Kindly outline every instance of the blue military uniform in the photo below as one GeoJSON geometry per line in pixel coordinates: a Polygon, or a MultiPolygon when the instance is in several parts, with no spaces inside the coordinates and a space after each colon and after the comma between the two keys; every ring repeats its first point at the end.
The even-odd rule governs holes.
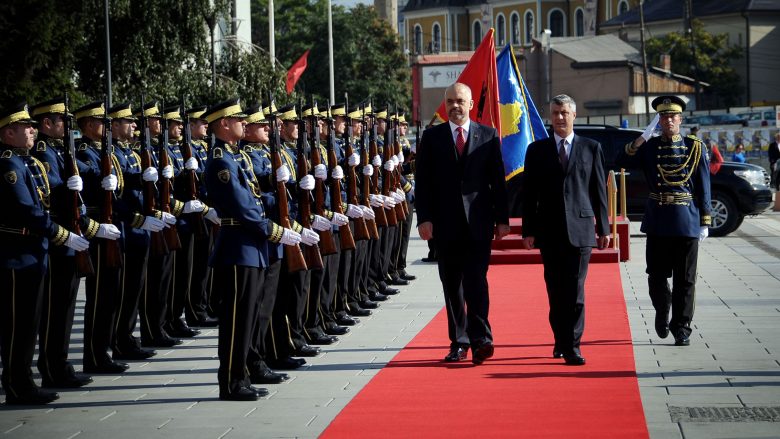
{"type": "MultiPolygon", "coordinates": [[[[683,137],[678,133],[652,138],[638,147],[631,143],[620,154],[617,161],[622,167],[642,169],[650,189],[641,230],[648,235],[646,253],[649,293],[656,311],[655,328],[660,337],[665,338],[671,331],[678,346],[688,345],[695,302],[696,267],[700,235],[711,225],[710,206],[711,197],[709,168],[706,151],[702,141],[694,136],[683,137]],[[670,277],[674,280],[671,290],[667,284],[670,277]]],[[[665,118],[678,118],[686,103],[674,96],[661,96],[653,101],[652,106],[665,118]]]]}

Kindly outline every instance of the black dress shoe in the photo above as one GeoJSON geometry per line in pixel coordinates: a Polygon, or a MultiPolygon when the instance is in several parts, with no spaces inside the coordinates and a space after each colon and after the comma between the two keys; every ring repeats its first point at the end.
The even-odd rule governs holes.
{"type": "Polygon", "coordinates": [[[586,360],[581,355],[577,354],[571,354],[567,355],[564,355],[564,360],[566,365],[579,366],[584,365],[586,364],[586,360]]]}
{"type": "Polygon", "coordinates": [[[178,338],[193,338],[201,333],[199,330],[191,328],[186,324],[184,322],[180,322],[180,324],[166,325],[164,328],[166,333],[170,336],[178,338]]]}
{"type": "Polygon", "coordinates": [[[347,315],[343,315],[345,316],[339,316],[336,321],[337,324],[343,326],[353,326],[359,323],[360,321],[359,319],[351,317],[347,315]]]}
{"type": "Polygon", "coordinates": [[[12,393],[6,394],[6,405],[42,405],[47,404],[59,399],[59,395],[55,392],[50,392],[37,388],[33,388],[26,392],[21,393],[15,396],[12,393]]]}
{"type": "Polygon", "coordinates": [[[437,258],[433,257],[425,257],[421,259],[422,262],[427,263],[432,263],[437,262],[437,258]]]}
{"type": "Polygon", "coordinates": [[[554,349],[552,355],[552,356],[554,359],[561,358],[564,356],[562,352],[556,349],[554,349]]]}
{"type": "Polygon", "coordinates": [[[369,309],[374,309],[378,308],[379,305],[377,303],[372,301],[368,299],[364,300],[363,300],[358,303],[361,308],[371,310],[369,309]]]}
{"type": "Polygon", "coordinates": [[[443,362],[457,362],[465,360],[467,357],[468,347],[458,346],[460,347],[455,347],[451,348],[450,352],[444,357],[443,362]]]}
{"type": "Polygon", "coordinates": [[[144,360],[152,357],[156,355],[156,351],[139,348],[132,348],[130,349],[114,349],[112,357],[115,360],[144,360]]]}
{"type": "Polygon", "coordinates": [[[373,301],[374,302],[379,302],[388,300],[388,297],[382,293],[369,291],[369,300],[373,301]]]}
{"type": "Polygon", "coordinates": [[[393,277],[390,282],[391,285],[404,286],[409,284],[409,281],[400,277],[393,277]]]}
{"type": "Polygon", "coordinates": [[[400,293],[400,290],[394,288],[388,287],[387,287],[383,289],[380,289],[380,293],[386,295],[395,295],[400,293]]]}
{"type": "Polygon", "coordinates": [[[250,380],[252,384],[278,384],[286,381],[290,377],[286,374],[280,374],[268,369],[262,370],[255,370],[250,372],[250,380]]]}
{"type": "Polygon", "coordinates": [[[205,318],[201,318],[196,320],[187,320],[188,326],[201,327],[217,327],[219,323],[219,319],[206,316],[205,318]]]}
{"type": "Polygon", "coordinates": [[[478,346],[473,349],[472,358],[472,363],[478,365],[482,364],[485,360],[492,357],[494,353],[494,346],[491,342],[487,342],[478,346]]]}
{"type": "Polygon", "coordinates": [[[269,392],[266,388],[256,387],[250,385],[246,387],[251,390],[259,397],[263,397],[268,396],[269,392]]]}
{"type": "Polygon", "coordinates": [[[142,340],[142,347],[171,347],[182,344],[182,342],[180,339],[171,337],[166,334],[154,339],[148,340],[142,340]]]}
{"type": "Polygon", "coordinates": [[[689,346],[690,344],[690,339],[687,333],[686,334],[683,330],[679,330],[674,336],[675,340],[675,346],[689,346]]]}
{"type": "Polygon", "coordinates": [[[287,357],[282,359],[270,360],[265,360],[268,366],[275,369],[284,370],[294,370],[299,368],[306,364],[306,361],[303,359],[287,357]]]}
{"type": "Polygon", "coordinates": [[[361,307],[357,306],[350,306],[350,308],[348,312],[349,315],[354,316],[362,317],[369,316],[372,314],[371,310],[365,309],[361,307]]]}
{"type": "Polygon", "coordinates": [[[668,309],[666,312],[660,311],[656,311],[654,326],[655,326],[655,330],[658,336],[663,339],[669,335],[668,318],[668,309]]]}
{"type": "Polygon", "coordinates": [[[258,399],[258,395],[253,388],[245,387],[241,387],[236,391],[228,393],[224,393],[220,392],[219,398],[220,400],[241,401],[255,401],[258,399]]]}
{"type": "Polygon", "coordinates": [[[329,345],[334,343],[338,341],[338,337],[322,334],[316,334],[310,337],[309,343],[315,345],[329,345]]]}
{"type": "Polygon", "coordinates": [[[408,273],[404,270],[401,270],[399,273],[399,277],[405,280],[410,281],[416,280],[416,276],[412,275],[408,273]]]}
{"type": "Polygon", "coordinates": [[[348,333],[349,332],[349,328],[342,326],[337,325],[333,325],[325,328],[325,333],[331,335],[343,335],[348,333]]]}
{"type": "Polygon", "coordinates": [[[92,378],[88,376],[80,374],[71,373],[65,376],[54,378],[56,379],[51,380],[47,378],[42,378],[42,387],[49,388],[79,388],[84,386],[93,382],[92,378]]]}
{"type": "Polygon", "coordinates": [[[107,362],[95,365],[86,364],[82,367],[85,373],[100,374],[117,374],[125,372],[130,366],[126,363],[118,362],[114,361],[107,362]]]}
{"type": "Polygon", "coordinates": [[[317,347],[308,345],[304,345],[299,348],[295,350],[294,355],[304,357],[313,357],[318,355],[321,351],[321,349],[317,347]]]}

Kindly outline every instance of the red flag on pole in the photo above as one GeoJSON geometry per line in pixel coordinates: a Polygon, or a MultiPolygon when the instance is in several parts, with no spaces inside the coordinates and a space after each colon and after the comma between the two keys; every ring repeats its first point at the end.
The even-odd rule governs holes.
{"type": "MultiPolygon", "coordinates": [[[[499,99],[494,34],[492,27],[487,33],[458,78],[457,82],[467,84],[471,89],[474,106],[469,115],[470,119],[482,124],[496,128],[500,134],[500,122],[499,99]]],[[[435,117],[443,121],[448,121],[444,100],[435,112],[435,117]]]]}
{"type": "Polygon", "coordinates": [[[303,54],[290,68],[287,73],[286,82],[286,90],[289,95],[301,76],[307,67],[307,58],[310,50],[306,50],[303,54]]]}

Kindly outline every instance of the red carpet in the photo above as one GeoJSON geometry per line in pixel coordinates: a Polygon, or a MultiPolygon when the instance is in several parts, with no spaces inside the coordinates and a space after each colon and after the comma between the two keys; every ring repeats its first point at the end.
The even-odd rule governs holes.
{"type": "Polygon", "coordinates": [[[589,363],[580,367],[565,366],[562,360],[551,358],[552,334],[547,321],[548,308],[541,265],[502,265],[490,267],[491,317],[496,349],[495,356],[479,367],[468,362],[451,364],[441,362],[448,349],[446,316],[443,310],[352,400],[323,433],[322,437],[339,438],[358,437],[362,438],[511,437],[644,438],[648,437],[635,371],[630,331],[623,297],[618,264],[595,264],[590,266],[586,289],[586,327],[581,350],[589,363]]]}

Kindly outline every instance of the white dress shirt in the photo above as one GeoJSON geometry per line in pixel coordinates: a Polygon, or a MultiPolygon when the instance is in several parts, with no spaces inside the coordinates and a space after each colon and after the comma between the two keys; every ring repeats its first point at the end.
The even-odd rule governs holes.
{"type": "Polygon", "coordinates": [[[567,137],[563,138],[554,133],[554,136],[556,148],[556,152],[558,151],[561,140],[565,140],[564,146],[566,153],[567,159],[571,159],[571,148],[574,135],[573,130],[567,137]]]}
{"type": "MultiPolygon", "coordinates": [[[[448,122],[451,130],[454,145],[457,144],[457,138],[458,134],[457,129],[459,126],[450,121],[448,122]]],[[[467,119],[465,123],[461,126],[463,129],[464,140],[468,141],[468,135],[470,127],[470,119],[467,119]]]]}

